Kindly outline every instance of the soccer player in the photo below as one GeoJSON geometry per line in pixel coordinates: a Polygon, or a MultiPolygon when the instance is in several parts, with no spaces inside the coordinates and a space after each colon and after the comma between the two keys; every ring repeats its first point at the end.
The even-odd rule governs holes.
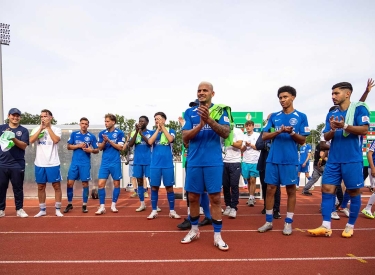
{"type": "Polygon", "coordinates": [[[243,137],[243,143],[241,151],[243,152],[242,167],[242,175],[244,179],[248,182],[249,198],[247,204],[252,208],[255,204],[256,178],[259,177],[259,171],[257,170],[257,166],[260,155],[260,151],[255,146],[256,142],[260,135],[260,133],[254,131],[254,121],[246,121],[245,126],[247,133],[243,137]]]}
{"type": "Polygon", "coordinates": [[[298,157],[297,144],[304,144],[306,139],[310,132],[306,115],[294,109],[293,102],[296,97],[296,90],[290,86],[284,86],[278,89],[277,95],[283,110],[272,114],[267,124],[263,130],[263,140],[273,140],[268,157],[267,157],[265,181],[267,183],[266,206],[266,223],[258,229],[260,233],[273,229],[273,215],[274,197],[277,187],[285,184],[288,197],[287,204],[287,211],[284,226],[283,235],[292,235],[292,224],[296,201],[296,185],[298,178],[297,172],[298,164],[298,157]],[[272,127],[275,131],[270,131],[272,127]]]}
{"type": "Polygon", "coordinates": [[[5,216],[6,200],[6,195],[10,180],[12,184],[17,216],[24,218],[29,216],[27,214],[23,209],[24,194],[23,189],[25,169],[25,150],[29,143],[29,134],[27,129],[20,125],[21,111],[16,108],[11,108],[8,113],[8,118],[9,122],[6,124],[0,125],[0,135],[3,135],[7,131],[13,132],[11,140],[15,144],[7,151],[0,149],[0,218],[5,216]]]}
{"type": "Polygon", "coordinates": [[[99,134],[98,142],[99,141],[98,147],[100,151],[103,151],[102,156],[102,161],[99,169],[98,178],[98,191],[100,206],[94,214],[99,215],[106,213],[105,206],[105,202],[106,192],[105,190],[106,182],[110,174],[112,176],[114,189],[113,190],[111,209],[112,213],[117,213],[116,203],[118,199],[120,192],[120,180],[122,177],[120,152],[124,146],[125,138],[123,131],[114,127],[117,121],[116,116],[112,114],[105,114],[105,124],[106,130],[102,130],[99,134]]]}
{"type": "Polygon", "coordinates": [[[332,97],[334,104],[340,107],[328,113],[326,119],[326,125],[324,131],[324,137],[327,141],[331,140],[329,155],[323,175],[322,182],[322,198],[321,209],[323,220],[322,225],[315,229],[308,230],[308,233],[317,236],[322,235],[331,236],[332,232],[331,227],[331,212],[335,199],[335,192],[336,186],[340,185],[343,180],[346,187],[346,191],[349,195],[351,200],[349,219],[343,232],[342,237],[350,238],[353,234],[353,229],[360,210],[361,203],[360,188],[363,187],[363,175],[362,168],[363,164],[362,151],[362,135],[367,134],[369,123],[369,112],[363,102],[351,103],[350,99],[353,89],[351,84],[347,82],[336,83],[332,88],[332,97]]]}
{"type": "Polygon", "coordinates": [[[175,197],[173,186],[175,184],[174,173],[172,146],[176,133],[174,129],[169,129],[165,126],[166,116],[164,112],[157,112],[154,116],[156,126],[156,130],[152,132],[151,136],[148,140],[148,144],[152,146],[152,152],[150,170],[151,200],[152,208],[152,212],[146,219],[153,219],[157,217],[157,213],[158,193],[162,180],[167,192],[167,197],[170,209],[169,218],[181,219],[174,209],[175,197]]]}
{"type": "Polygon", "coordinates": [[[311,178],[309,174],[310,163],[311,153],[311,148],[310,144],[307,144],[305,143],[301,145],[299,151],[299,157],[298,176],[298,180],[296,189],[298,190],[299,188],[300,177],[300,173],[305,173],[305,177],[309,180],[311,180],[311,178]]]}
{"type": "Polygon", "coordinates": [[[369,164],[368,172],[370,180],[370,185],[371,183],[370,189],[373,193],[370,197],[366,206],[362,211],[362,212],[365,216],[369,218],[374,219],[375,213],[371,213],[373,204],[374,206],[375,200],[375,167],[374,162],[375,164],[375,153],[374,155],[375,147],[375,139],[371,144],[368,150],[367,156],[369,164]]]}
{"type": "Polygon", "coordinates": [[[60,162],[58,152],[58,143],[61,138],[61,129],[56,127],[51,124],[53,117],[52,112],[46,109],[43,109],[40,116],[41,120],[41,124],[31,132],[29,140],[30,144],[36,142],[35,173],[36,182],[38,186],[38,195],[40,211],[34,217],[46,216],[46,206],[45,202],[46,198],[46,194],[45,190],[47,181],[51,183],[55,191],[55,215],[58,217],[64,217],[60,210],[61,206],[62,195],[60,181],[61,183],[60,162]]]}
{"type": "Polygon", "coordinates": [[[89,185],[88,181],[91,180],[90,169],[91,171],[91,154],[98,154],[99,152],[96,136],[89,132],[88,133],[89,121],[85,116],[80,119],[80,130],[72,132],[68,141],[67,150],[73,150],[72,161],[68,173],[67,194],[68,200],[68,204],[63,212],[66,213],[73,209],[72,201],[73,197],[73,188],[75,180],[81,180],[83,189],[82,196],[83,201],[82,210],[83,213],[88,213],[87,204],[89,192],[89,185]]]}
{"type": "Polygon", "coordinates": [[[242,130],[238,128],[233,128],[234,132],[233,145],[226,147],[224,145],[224,155],[223,160],[224,164],[223,175],[223,187],[224,199],[226,208],[223,214],[228,216],[231,218],[235,218],[238,210],[237,206],[239,202],[239,182],[241,174],[241,150],[243,142],[244,136],[242,130]]]}
{"type": "Polygon", "coordinates": [[[218,119],[211,119],[210,108],[214,107],[212,103],[212,98],[215,94],[212,84],[207,82],[201,82],[198,87],[197,94],[200,105],[186,110],[184,116],[186,122],[182,130],[184,143],[189,145],[189,152],[187,162],[187,169],[185,189],[189,192],[191,230],[180,242],[185,244],[199,238],[200,234],[198,227],[199,211],[199,200],[200,196],[205,190],[208,192],[211,204],[212,223],[214,230],[214,245],[221,250],[228,250],[229,246],[222,240],[221,233],[222,226],[221,209],[221,194],[223,167],[222,154],[220,138],[227,138],[230,133],[230,128],[228,114],[225,109],[218,119]]]}
{"type": "Polygon", "coordinates": [[[141,203],[140,207],[136,209],[136,212],[140,212],[145,210],[146,208],[144,200],[145,188],[144,184],[145,182],[144,177],[150,178],[151,149],[148,140],[151,136],[151,130],[148,130],[147,127],[149,120],[147,116],[140,116],[138,122],[135,127],[137,129],[131,133],[131,138],[129,142],[129,148],[134,147],[133,172],[133,177],[137,178],[138,188],[138,195],[141,203]]]}

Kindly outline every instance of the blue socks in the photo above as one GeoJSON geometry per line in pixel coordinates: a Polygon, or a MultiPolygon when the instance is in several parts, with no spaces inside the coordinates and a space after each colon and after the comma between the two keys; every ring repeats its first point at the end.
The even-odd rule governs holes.
{"type": "Polygon", "coordinates": [[[151,200],[152,210],[156,210],[155,211],[157,210],[158,196],[158,190],[153,190],[151,187],[151,200]]]}
{"type": "Polygon", "coordinates": [[[105,204],[105,200],[106,194],[105,188],[100,188],[102,189],[98,189],[98,193],[99,199],[100,204],[105,204]]]}
{"type": "Polygon", "coordinates": [[[199,216],[193,217],[192,218],[189,214],[189,219],[191,223],[191,225],[198,225],[199,220],[199,216]]]}
{"type": "Polygon", "coordinates": [[[345,191],[343,198],[343,202],[342,200],[341,207],[343,208],[347,208],[347,205],[350,199],[350,195],[346,192],[345,191]]]}
{"type": "Polygon", "coordinates": [[[113,192],[112,201],[113,202],[115,202],[116,203],[118,199],[120,192],[120,188],[118,187],[119,188],[114,188],[113,192]]]}
{"type": "Polygon", "coordinates": [[[88,201],[89,189],[88,185],[87,187],[83,187],[83,191],[82,193],[83,199],[83,203],[87,203],[88,201]]]}
{"type": "Polygon", "coordinates": [[[312,178],[310,175],[307,179],[310,181],[312,178]]]}
{"type": "Polygon", "coordinates": [[[174,192],[169,192],[168,194],[167,192],[167,197],[169,205],[170,210],[174,210],[175,200],[175,196],[174,192]]]}
{"type": "Polygon", "coordinates": [[[350,212],[349,217],[348,224],[353,225],[354,225],[358,216],[360,210],[361,204],[361,196],[360,194],[354,197],[350,197],[351,201],[350,208],[350,212]]]}
{"type": "Polygon", "coordinates": [[[222,220],[218,221],[219,220],[214,220],[213,218],[212,223],[214,230],[215,233],[220,233],[222,228],[222,220]]]}
{"type": "Polygon", "coordinates": [[[332,207],[334,207],[335,199],[335,195],[333,194],[326,193],[322,193],[321,212],[323,217],[323,221],[327,221],[330,222],[331,220],[332,207]]]}
{"type": "Polygon", "coordinates": [[[138,195],[141,202],[145,201],[144,200],[144,187],[142,186],[138,186],[138,195]]]}
{"type": "Polygon", "coordinates": [[[207,193],[205,192],[201,194],[200,199],[201,197],[201,202],[200,204],[203,209],[205,217],[209,218],[210,219],[212,218],[210,213],[209,204],[209,197],[207,193]]]}
{"type": "Polygon", "coordinates": [[[73,196],[73,187],[67,187],[67,194],[68,202],[72,202],[73,196]]]}

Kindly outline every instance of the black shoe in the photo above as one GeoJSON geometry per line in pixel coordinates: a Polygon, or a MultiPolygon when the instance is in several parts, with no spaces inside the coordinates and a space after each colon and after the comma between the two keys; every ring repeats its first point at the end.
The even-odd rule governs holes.
{"type": "Polygon", "coordinates": [[[312,193],[308,191],[302,191],[302,195],[308,196],[312,196],[312,193]]]}
{"type": "Polygon", "coordinates": [[[178,228],[182,230],[192,229],[191,228],[191,224],[189,219],[187,218],[185,218],[183,222],[177,225],[178,228]]]}
{"type": "Polygon", "coordinates": [[[206,217],[202,220],[202,221],[198,223],[198,227],[209,225],[213,224],[212,223],[212,219],[210,219],[206,217]]]}
{"type": "Polygon", "coordinates": [[[276,219],[281,219],[281,216],[279,211],[274,211],[273,214],[273,218],[276,219]]]}
{"type": "Polygon", "coordinates": [[[261,214],[266,214],[266,208],[262,208],[264,209],[261,211],[261,214]]]}
{"type": "Polygon", "coordinates": [[[83,205],[82,208],[82,212],[84,213],[88,213],[87,205],[83,205]]]}
{"type": "Polygon", "coordinates": [[[68,204],[63,212],[64,213],[68,213],[71,209],[72,211],[73,207],[72,204],[68,204]]]}

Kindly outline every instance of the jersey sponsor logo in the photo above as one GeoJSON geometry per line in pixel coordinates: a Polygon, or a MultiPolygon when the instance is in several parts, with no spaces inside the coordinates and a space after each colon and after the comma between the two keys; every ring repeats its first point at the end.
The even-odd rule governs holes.
{"type": "Polygon", "coordinates": [[[224,116],[224,120],[225,122],[229,122],[229,118],[226,116],[224,116]]]}
{"type": "Polygon", "coordinates": [[[298,121],[296,118],[291,118],[289,121],[290,125],[294,126],[295,125],[299,122],[298,121]]]}
{"type": "Polygon", "coordinates": [[[310,132],[310,131],[309,127],[304,127],[304,131],[306,132],[310,132]]]}
{"type": "Polygon", "coordinates": [[[362,122],[369,122],[370,121],[368,116],[362,116],[362,122]]]}
{"type": "Polygon", "coordinates": [[[90,141],[90,137],[87,136],[83,139],[87,142],[90,141]]]}
{"type": "Polygon", "coordinates": [[[22,137],[22,132],[21,131],[17,131],[16,134],[16,136],[20,137],[21,135],[22,137]]]}

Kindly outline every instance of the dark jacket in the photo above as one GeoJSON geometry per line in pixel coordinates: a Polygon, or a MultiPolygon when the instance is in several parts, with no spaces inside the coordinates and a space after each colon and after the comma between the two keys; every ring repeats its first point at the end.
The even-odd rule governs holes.
{"type": "Polygon", "coordinates": [[[260,134],[259,138],[257,140],[255,145],[256,149],[261,151],[260,154],[260,156],[258,160],[257,169],[260,173],[260,171],[264,171],[266,166],[266,162],[270,148],[271,142],[267,140],[268,141],[263,141],[262,137],[263,133],[263,130],[260,134]]]}

